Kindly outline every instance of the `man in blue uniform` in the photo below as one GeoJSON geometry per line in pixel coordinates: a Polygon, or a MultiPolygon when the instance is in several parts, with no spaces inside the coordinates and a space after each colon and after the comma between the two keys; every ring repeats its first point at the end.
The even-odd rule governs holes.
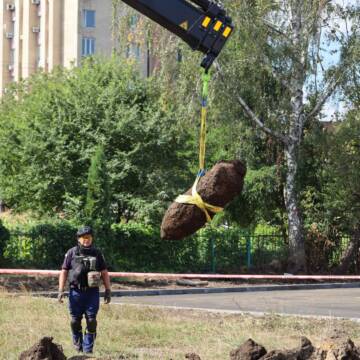
{"type": "Polygon", "coordinates": [[[87,353],[92,353],[96,335],[97,322],[96,318],[99,308],[100,299],[99,292],[100,278],[103,282],[105,287],[105,293],[104,300],[107,305],[111,300],[110,280],[105,261],[101,252],[93,246],[93,233],[91,228],[87,226],[78,230],[77,235],[78,244],[66,252],[59,279],[59,290],[58,301],[62,303],[64,296],[64,290],[67,279],[69,279],[70,290],[69,293],[69,307],[71,318],[71,327],[73,343],[77,351],[87,353]],[[82,330],[82,319],[85,315],[86,323],[86,327],[84,336],[82,330]]]}

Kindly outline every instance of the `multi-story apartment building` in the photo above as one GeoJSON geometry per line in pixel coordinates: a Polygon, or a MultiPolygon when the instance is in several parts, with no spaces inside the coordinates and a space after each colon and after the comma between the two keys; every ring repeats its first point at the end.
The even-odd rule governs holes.
{"type": "Polygon", "coordinates": [[[112,39],[112,0],[0,0],[0,27],[3,31],[0,35],[0,61],[1,65],[0,78],[0,89],[2,94],[8,83],[29,77],[33,73],[39,70],[49,72],[56,66],[70,67],[79,65],[82,57],[87,55],[98,54],[106,56],[110,56],[114,45],[112,39]]]}

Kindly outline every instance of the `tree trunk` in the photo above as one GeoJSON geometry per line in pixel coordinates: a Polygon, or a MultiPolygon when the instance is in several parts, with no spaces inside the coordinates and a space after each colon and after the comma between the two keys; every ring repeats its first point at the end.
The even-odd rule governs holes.
{"type": "Polygon", "coordinates": [[[291,103],[291,111],[288,133],[288,141],[285,145],[285,154],[287,169],[284,191],[285,205],[287,210],[288,220],[289,244],[288,272],[293,273],[301,273],[306,272],[306,265],[305,246],[303,226],[297,196],[296,181],[298,166],[298,150],[302,140],[305,117],[304,112],[304,93],[303,91],[305,83],[307,45],[304,41],[303,6],[302,2],[295,2],[291,4],[291,20],[293,49],[292,78],[290,83],[291,103]]]}
{"type": "Polygon", "coordinates": [[[344,275],[348,273],[349,269],[353,262],[357,254],[358,254],[360,241],[360,224],[355,230],[353,234],[347,247],[343,253],[341,257],[339,265],[334,269],[334,274],[340,275],[344,275]]]}
{"type": "Polygon", "coordinates": [[[0,198],[0,213],[1,213],[5,212],[6,208],[5,204],[0,198]]]}
{"type": "Polygon", "coordinates": [[[296,177],[297,167],[296,148],[295,144],[290,144],[285,148],[285,153],[287,165],[287,172],[284,190],[285,205],[287,210],[288,218],[289,254],[287,271],[293,274],[306,272],[306,262],[305,249],[304,234],[301,216],[299,210],[296,188],[296,177]]]}

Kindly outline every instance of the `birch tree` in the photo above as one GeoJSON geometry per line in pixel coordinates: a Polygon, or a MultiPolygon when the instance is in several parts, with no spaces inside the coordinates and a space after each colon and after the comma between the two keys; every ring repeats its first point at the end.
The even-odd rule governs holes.
{"type": "MultiPolygon", "coordinates": [[[[261,38],[253,38],[254,43],[258,42],[264,49],[256,49],[260,55],[252,67],[255,72],[266,71],[273,79],[281,90],[281,98],[278,103],[278,109],[272,109],[271,113],[257,109],[257,102],[248,103],[244,90],[236,83],[236,63],[233,67],[217,63],[218,72],[229,93],[241,107],[253,124],[265,134],[277,140],[283,147],[285,167],[284,199],[288,218],[289,255],[288,270],[295,273],[306,271],[306,262],[302,216],[299,205],[297,183],[299,159],[299,151],[307,122],[319,120],[325,105],[342,82],[351,67],[351,38],[358,35],[358,22],[350,19],[358,15],[356,3],[351,1],[340,3],[329,0],[314,0],[296,1],[284,0],[268,3],[260,1],[255,4],[242,4],[237,1],[232,4],[235,15],[242,6],[261,7],[266,11],[254,11],[259,17],[242,18],[240,26],[248,32],[253,28],[254,34],[260,31],[254,27],[262,26],[265,42],[261,43],[261,38]],[[349,26],[345,32],[344,23],[349,26]]],[[[254,55],[250,51],[239,62],[253,62],[254,55]]]]}
{"type": "MultiPolygon", "coordinates": [[[[358,34],[358,0],[307,0],[303,1],[287,0],[259,0],[255,1],[225,0],[224,4],[233,18],[236,29],[226,48],[221,55],[217,68],[218,77],[222,82],[214,81],[210,98],[210,123],[215,112],[219,124],[227,117],[232,121],[244,122],[244,113],[251,122],[263,135],[264,141],[273,137],[282,149],[285,168],[283,194],[287,215],[289,247],[289,271],[294,272],[306,271],[306,260],[304,242],[304,231],[301,210],[299,204],[299,151],[301,147],[305,129],[310,121],[319,121],[323,116],[323,110],[353,67],[352,45],[358,34]]],[[[192,118],[197,108],[200,85],[198,66],[200,55],[191,53],[176,38],[157,28],[156,35],[158,49],[152,48],[159,63],[157,74],[159,79],[165,79],[167,91],[165,95],[173,103],[176,98],[185,122],[192,118]],[[176,51],[180,47],[184,60],[176,65],[174,61],[176,51]],[[166,41],[160,41],[163,33],[166,41]]],[[[233,125],[234,132],[240,128],[233,125]]]]}

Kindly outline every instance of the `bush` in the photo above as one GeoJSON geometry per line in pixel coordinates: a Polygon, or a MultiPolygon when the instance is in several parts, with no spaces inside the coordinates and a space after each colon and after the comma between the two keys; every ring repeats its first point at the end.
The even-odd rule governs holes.
{"type": "Polygon", "coordinates": [[[86,212],[90,217],[108,217],[109,207],[111,202],[111,214],[117,222],[123,219],[135,219],[152,223],[159,223],[168,202],[184,189],[190,181],[193,158],[192,132],[186,127],[179,125],[177,114],[164,108],[154,79],[141,79],[135,68],[115,58],[107,60],[88,58],[83,61],[82,66],[68,70],[58,69],[50,74],[38,73],[15,86],[19,93],[9,91],[0,107],[0,142],[7,152],[0,152],[0,173],[7,175],[0,177],[1,197],[10,207],[22,212],[36,209],[37,214],[54,216],[61,211],[68,220],[81,217],[87,199],[86,212]],[[92,161],[89,182],[85,180],[92,161]]]}
{"type": "Polygon", "coordinates": [[[284,253],[284,246],[279,246],[279,240],[282,244],[282,237],[277,235],[267,236],[255,236],[239,228],[211,227],[205,227],[191,237],[178,241],[161,240],[159,229],[134,223],[114,225],[112,229],[113,240],[112,244],[113,248],[107,252],[114,255],[113,262],[116,266],[124,271],[158,272],[186,272],[193,273],[214,271],[224,273],[238,273],[247,271],[247,241],[252,239],[251,260],[258,268],[263,268],[274,259],[282,260],[284,253]]]}
{"type": "Polygon", "coordinates": [[[2,223],[0,219],[0,261],[1,263],[3,259],[4,249],[8,240],[10,236],[9,232],[6,228],[2,223]]]}
{"type": "Polygon", "coordinates": [[[123,224],[113,225],[112,230],[114,239],[111,254],[116,254],[114,261],[116,267],[126,271],[137,271],[141,272],[152,271],[156,271],[163,272],[167,271],[182,272],[199,271],[203,270],[203,266],[201,250],[201,244],[196,237],[191,237],[181,241],[174,241],[162,240],[160,237],[160,230],[156,228],[135,223],[123,224]]]}
{"type": "Polygon", "coordinates": [[[65,254],[68,249],[75,245],[75,238],[76,228],[72,225],[66,222],[57,221],[53,222],[19,226],[11,230],[10,234],[10,238],[5,248],[4,255],[7,260],[14,266],[42,268],[50,269],[53,268],[60,268],[65,254]]]}
{"type": "MultiPolygon", "coordinates": [[[[252,264],[261,269],[274,259],[282,259],[284,246],[280,235],[266,236],[252,235],[238,228],[206,227],[201,230],[191,237],[178,241],[161,240],[160,231],[158,227],[131,222],[124,224],[113,224],[111,229],[99,226],[95,228],[95,246],[102,250],[111,271],[197,273],[216,271],[222,273],[237,273],[247,271],[247,242],[252,238],[251,257],[252,264]]],[[[10,239],[6,242],[5,253],[5,259],[14,267],[26,267],[56,269],[60,267],[66,251],[76,244],[75,235],[77,229],[74,224],[65,221],[55,220],[49,220],[43,223],[30,223],[10,229],[10,239]]]]}

